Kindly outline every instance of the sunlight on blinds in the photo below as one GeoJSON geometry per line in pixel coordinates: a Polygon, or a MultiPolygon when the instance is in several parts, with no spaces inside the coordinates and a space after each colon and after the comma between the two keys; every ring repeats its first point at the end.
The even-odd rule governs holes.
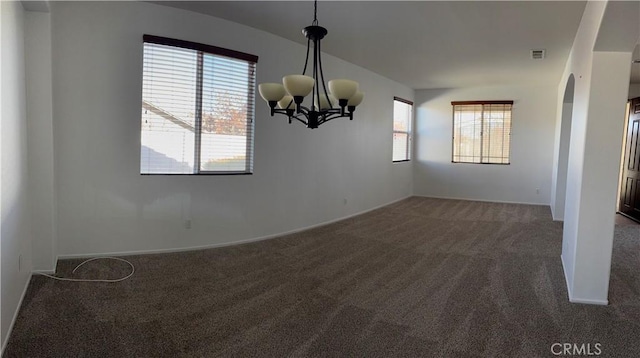
{"type": "Polygon", "coordinates": [[[144,42],[144,58],[141,129],[141,173],[148,174],[252,173],[254,92],[255,84],[255,62],[223,56],[187,48],[144,42]]]}
{"type": "Polygon", "coordinates": [[[142,104],[141,149],[141,173],[186,174],[193,173],[195,146],[195,117],[197,61],[197,51],[166,46],[144,43],[144,58],[142,104]]]}
{"type": "Polygon", "coordinates": [[[458,104],[453,103],[453,162],[496,164],[510,164],[510,145],[512,104],[506,103],[480,103],[458,104]]]}
{"type": "Polygon", "coordinates": [[[411,127],[413,106],[407,101],[394,99],[393,133],[392,161],[404,161],[410,159],[411,137],[411,127]]]}

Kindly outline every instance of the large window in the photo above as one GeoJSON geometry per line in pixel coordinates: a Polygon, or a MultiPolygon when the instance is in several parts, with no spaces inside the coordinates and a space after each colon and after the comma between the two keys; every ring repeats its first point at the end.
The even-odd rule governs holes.
{"type": "Polygon", "coordinates": [[[148,35],[144,35],[144,53],[141,126],[141,160],[140,173],[145,174],[247,174],[252,172],[254,102],[256,56],[212,46],[148,35]]]}
{"type": "Polygon", "coordinates": [[[394,162],[406,161],[410,160],[411,144],[411,131],[413,108],[413,102],[396,97],[394,97],[393,130],[393,141],[392,158],[394,162]]]}
{"type": "Polygon", "coordinates": [[[466,101],[462,102],[452,102],[453,110],[453,154],[452,161],[456,163],[503,164],[510,164],[511,125],[513,101],[466,101]]]}

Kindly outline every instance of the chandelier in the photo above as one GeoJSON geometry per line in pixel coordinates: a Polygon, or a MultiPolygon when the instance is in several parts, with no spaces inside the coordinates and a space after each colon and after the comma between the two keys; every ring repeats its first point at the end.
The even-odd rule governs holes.
{"type": "Polygon", "coordinates": [[[307,48],[304,68],[301,75],[288,75],[283,77],[282,84],[276,83],[263,83],[259,85],[259,92],[262,98],[268,102],[272,117],[275,113],[286,115],[291,123],[295,119],[305,124],[309,128],[316,128],[321,124],[336,118],[346,118],[353,119],[353,113],[358,105],[362,102],[364,95],[359,89],[358,82],[346,79],[335,79],[328,82],[328,92],[324,78],[321,55],[321,41],[328,32],[326,28],[319,26],[317,18],[317,0],[314,0],[314,19],[311,26],[304,27],[303,33],[307,39],[307,48]],[[313,52],[311,76],[306,75],[308,65],[311,44],[313,44],[313,52]],[[304,98],[311,93],[311,107],[303,105],[304,98]]]}

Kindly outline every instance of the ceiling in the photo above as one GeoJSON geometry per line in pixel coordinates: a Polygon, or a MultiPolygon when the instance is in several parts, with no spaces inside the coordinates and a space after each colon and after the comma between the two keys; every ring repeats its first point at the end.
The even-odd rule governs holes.
{"type": "MultiPolygon", "coordinates": [[[[631,76],[630,83],[636,84],[640,83],[640,63],[633,63],[631,67],[631,76]]],[[[632,59],[635,60],[640,60],[640,45],[636,45],[636,46],[632,54],[632,59]]]]}
{"type": "MultiPolygon", "coordinates": [[[[318,6],[318,23],[330,31],[322,43],[323,51],[363,67],[416,89],[461,87],[482,85],[537,84],[558,84],[585,7],[586,1],[327,1],[319,1],[318,6]],[[530,49],[546,49],[546,57],[543,61],[530,59],[530,49]]],[[[184,9],[214,16],[250,26],[304,44],[306,40],[301,32],[302,28],[311,24],[313,17],[313,1],[163,1],[158,4],[184,9]]]]}

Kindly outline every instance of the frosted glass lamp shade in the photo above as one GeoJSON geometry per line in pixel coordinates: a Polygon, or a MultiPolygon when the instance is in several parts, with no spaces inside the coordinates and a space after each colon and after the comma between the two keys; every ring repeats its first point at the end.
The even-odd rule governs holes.
{"type": "Polygon", "coordinates": [[[304,97],[308,95],[312,90],[316,81],[312,77],[304,75],[288,75],[283,77],[283,81],[284,87],[289,94],[293,96],[297,96],[304,97]]]}
{"type": "Polygon", "coordinates": [[[320,99],[316,98],[316,108],[318,108],[318,103],[319,105],[319,109],[322,110],[328,109],[332,108],[334,104],[338,102],[336,98],[331,94],[328,95],[329,99],[329,101],[327,101],[327,97],[323,94],[321,94],[319,98],[320,99]]]}
{"type": "Polygon", "coordinates": [[[282,109],[295,109],[296,105],[294,101],[293,102],[293,97],[289,95],[285,95],[282,99],[278,101],[278,107],[282,109]]]}
{"type": "Polygon", "coordinates": [[[259,85],[259,92],[262,98],[267,102],[272,101],[278,101],[284,97],[286,93],[283,85],[278,83],[263,83],[259,85]]]}
{"type": "Polygon", "coordinates": [[[364,96],[364,93],[359,91],[358,91],[350,98],[348,102],[348,106],[352,106],[355,107],[359,105],[363,100],[364,96]]]}
{"type": "Polygon", "coordinates": [[[345,79],[336,79],[328,82],[329,90],[337,99],[342,100],[348,100],[357,92],[358,88],[358,83],[354,81],[345,79]]]}

